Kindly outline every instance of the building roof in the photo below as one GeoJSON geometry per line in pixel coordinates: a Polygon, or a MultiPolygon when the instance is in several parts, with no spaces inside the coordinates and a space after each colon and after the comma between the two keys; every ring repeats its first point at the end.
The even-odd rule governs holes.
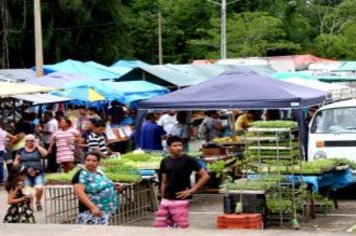
{"type": "Polygon", "coordinates": [[[344,62],[337,68],[332,70],[332,71],[339,72],[344,72],[342,71],[348,72],[346,71],[352,72],[356,72],[356,61],[346,61],[348,62],[344,62]]]}
{"type": "Polygon", "coordinates": [[[184,73],[176,69],[168,67],[165,65],[155,65],[153,66],[142,66],[135,68],[131,71],[125,75],[124,75],[118,79],[118,82],[125,81],[130,81],[145,80],[152,83],[167,87],[174,88],[186,87],[195,84],[205,81],[200,78],[195,78],[184,73]]]}

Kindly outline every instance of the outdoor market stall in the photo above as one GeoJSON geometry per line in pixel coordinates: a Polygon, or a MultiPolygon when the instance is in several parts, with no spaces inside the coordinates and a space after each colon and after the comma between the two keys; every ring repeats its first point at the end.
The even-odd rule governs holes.
{"type": "MultiPolygon", "coordinates": [[[[304,148],[307,147],[307,128],[305,124],[305,118],[301,109],[311,106],[321,104],[326,97],[326,92],[282,81],[274,80],[269,77],[258,74],[251,70],[243,68],[241,68],[227,72],[215,78],[187,88],[162,96],[145,101],[140,104],[139,109],[143,110],[166,110],[170,109],[179,110],[204,110],[239,109],[278,109],[285,108],[294,110],[295,115],[298,119],[300,134],[304,148]]],[[[141,112],[141,122],[143,117],[143,112],[141,112]]],[[[139,135],[136,136],[137,140],[139,140],[139,135]]],[[[138,129],[141,125],[137,125],[138,129]]]]}
{"type": "MultiPolygon", "coordinates": [[[[305,123],[301,110],[303,108],[322,103],[326,96],[324,91],[309,88],[282,81],[274,80],[270,78],[245,69],[237,69],[222,74],[214,79],[156,98],[145,101],[140,104],[140,110],[166,110],[170,109],[179,110],[194,110],[245,109],[286,108],[291,109],[300,114],[299,124],[305,123]]],[[[301,138],[306,135],[304,126],[300,126],[301,138]]],[[[218,219],[223,222],[225,219],[218,219]]]]}
{"type": "Polygon", "coordinates": [[[35,85],[31,85],[20,83],[0,82],[0,101],[1,115],[3,122],[5,118],[12,116],[13,116],[15,120],[17,103],[16,105],[16,99],[10,97],[15,96],[29,94],[44,93],[53,90],[53,89],[54,88],[35,85]]]}

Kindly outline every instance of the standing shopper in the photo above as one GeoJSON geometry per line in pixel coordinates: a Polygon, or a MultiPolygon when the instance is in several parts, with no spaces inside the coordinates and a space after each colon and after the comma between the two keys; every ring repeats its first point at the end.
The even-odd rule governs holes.
{"type": "Polygon", "coordinates": [[[120,188],[118,183],[114,183],[110,180],[100,171],[98,169],[100,162],[100,154],[97,152],[88,152],[84,158],[84,168],[78,171],[73,177],[72,182],[74,185],[74,190],[76,195],[79,199],[79,213],[77,217],[77,224],[91,224],[108,225],[110,216],[117,211],[118,207],[117,189],[120,188]]]}
{"type": "MultiPolygon", "coordinates": [[[[17,151],[25,146],[25,141],[24,137],[28,134],[33,134],[34,132],[34,127],[30,124],[29,119],[29,114],[26,112],[24,112],[21,117],[20,121],[15,124],[15,129],[14,133],[15,139],[12,140],[12,144],[11,151],[12,151],[11,156],[11,160],[13,161],[17,153],[17,151]]],[[[10,164],[9,168],[11,168],[12,163],[8,163],[10,164]]]]}
{"type": "Polygon", "coordinates": [[[210,142],[214,140],[216,138],[222,137],[224,128],[220,119],[219,118],[220,114],[216,111],[207,111],[206,114],[205,118],[204,118],[200,127],[205,127],[205,130],[203,135],[206,142],[210,142]]]}
{"type": "Polygon", "coordinates": [[[26,178],[27,169],[23,166],[14,166],[12,170],[9,174],[5,187],[8,193],[8,198],[7,202],[10,206],[8,209],[3,221],[5,223],[35,223],[35,218],[33,214],[33,211],[30,205],[31,199],[31,195],[24,195],[22,191],[23,187],[23,182],[26,178]]]}
{"type": "MultiPolygon", "coordinates": [[[[43,118],[45,123],[43,128],[41,127],[38,128],[38,131],[42,134],[42,138],[44,143],[44,147],[47,149],[49,148],[53,135],[58,129],[58,124],[57,120],[53,117],[53,115],[52,111],[46,111],[44,114],[43,118]]],[[[48,161],[47,166],[47,171],[50,172],[57,172],[58,166],[56,159],[55,153],[54,151],[48,155],[47,158],[48,161]]]]}
{"type": "Polygon", "coordinates": [[[6,139],[8,138],[12,140],[15,139],[15,136],[12,135],[7,132],[0,127],[0,184],[3,184],[4,182],[4,164],[6,153],[6,139]]]}
{"type": "Polygon", "coordinates": [[[59,130],[53,135],[51,143],[48,149],[48,153],[52,153],[54,144],[57,150],[56,157],[57,163],[61,165],[63,169],[66,173],[74,168],[74,159],[75,143],[79,137],[79,131],[71,127],[71,121],[67,118],[62,118],[59,122],[59,130]]]}
{"type": "Polygon", "coordinates": [[[162,139],[166,134],[166,133],[162,127],[156,124],[156,117],[154,113],[147,113],[145,117],[145,121],[142,126],[141,131],[139,146],[141,149],[148,150],[163,150],[162,143],[162,139]]]}
{"type": "Polygon", "coordinates": [[[182,153],[183,147],[182,139],[176,136],[170,136],[167,140],[168,149],[171,155],[161,161],[160,171],[162,176],[161,183],[161,193],[162,199],[155,221],[154,226],[159,227],[173,227],[186,228],[189,226],[188,217],[189,212],[188,205],[189,204],[188,199],[192,198],[193,193],[200,189],[208,180],[209,176],[205,170],[199,166],[199,164],[191,157],[182,153]],[[191,186],[190,177],[193,171],[197,172],[199,176],[198,182],[193,186],[191,186]]]}
{"type": "Polygon", "coordinates": [[[43,194],[44,176],[44,172],[41,160],[42,158],[47,156],[47,150],[40,146],[35,139],[34,135],[30,134],[25,136],[25,147],[19,150],[14,161],[14,165],[21,165],[26,167],[27,171],[27,177],[25,181],[25,185],[24,192],[32,194],[33,189],[35,192],[35,201],[37,211],[42,211],[41,199],[43,194]]]}
{"type": "Polygon", "coordinates": [[[79,114],[79,117],[75,125],[76,127],[79,131],[82,136],[85,133],[86,129],[86,122],[90,119],[87,108],[84,106],[79,106],[78,110],[79,114]]]}

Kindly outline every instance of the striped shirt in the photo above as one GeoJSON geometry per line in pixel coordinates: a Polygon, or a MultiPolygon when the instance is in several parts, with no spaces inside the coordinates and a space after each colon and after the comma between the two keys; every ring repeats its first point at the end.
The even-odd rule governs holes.
{"type": "Polygon", "coordinates": [[[91,132],[88,137],[88,141],[89,151],[93,151],[94,148],[99,148],[100,152],[107,156],[108,152],[104,136],[100,134],[97,134],[93,132],[91,132]]]}
{"type": "Polygon", "coordinates": [[[74,149],[75,151],[74,141],[75,137],[79,135],[79,131],[73,128],[69,129],[65,131],[59,130],[53,135],[53,137],[56,143],[57,153],[57,163],[66,162],[73,162],[74,160],[74,149]]]}

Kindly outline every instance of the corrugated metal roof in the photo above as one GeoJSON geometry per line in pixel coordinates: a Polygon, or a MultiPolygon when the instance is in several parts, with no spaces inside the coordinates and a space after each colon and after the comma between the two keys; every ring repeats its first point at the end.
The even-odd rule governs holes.
{"type": "Polygon", "coordinates": [[[46,92],[54,90],[52,89],[54,88],[40,86],[36,85],[26,84],[20,83],[0,82],[0,97],[6,97],[18,95],[23,94],[28,94],[46,92]]]}
{"type": "Polygon", "coordinates": [[[0,72],[0,81],[7,82],[21,82],[26,80],[27,79],[35,77],[36,75],[35,71],[34,71],[30,69],[1,69],[0,72]]]}
{"type": "Polygon", "coordinates": [[[140,66],[140,68],[153,75],[172,84],[177,86],[178,87],[183,87],[192,85],[204,81],[199,78],[193,78],[183,73],[178,70],[170,68],[164,65],[156,65],[152,66],[140,66]]]}
{"type": "Polygon", "coordinates": [[[179,65],[167,64],[166,66],[180,71],[186,73],[186,74],[195,78],[200,78],[198,79],[206,81],[205,80],[213,78],[227,71],[235,69],[239,67],[249,68],[257,73],[265,75],[270,75],[276,72],[276,71],[271,68],[270,66],[266,65],[237,65],[215,64],[187,64],[179,65]]]}
{"type": "Polygon", "coordinates": [[[117,80],[118,82],[122,81],[126,81],[145,80],[152,83],[157,84],[168,87],[184,87],[192,85],[204,81],[200,78],[194,78],[176,69],[167,67],[166,65],[142,66],[134,69],[128,73],[124,75],[117,80]],[[152,76],[147,76],[144,73],[146,73],[152,76]],[[143,73],[137,73],[141,71],[145,72],[143,73]]]}
{"type": "Polygon", "coordinates": [[[355,72],[356,70],[356,61],[347,61],[349,62],[345,62],[341,64],[338,68],[331,70],[337,72],[347,71],[351,71],[355,72]]]}

